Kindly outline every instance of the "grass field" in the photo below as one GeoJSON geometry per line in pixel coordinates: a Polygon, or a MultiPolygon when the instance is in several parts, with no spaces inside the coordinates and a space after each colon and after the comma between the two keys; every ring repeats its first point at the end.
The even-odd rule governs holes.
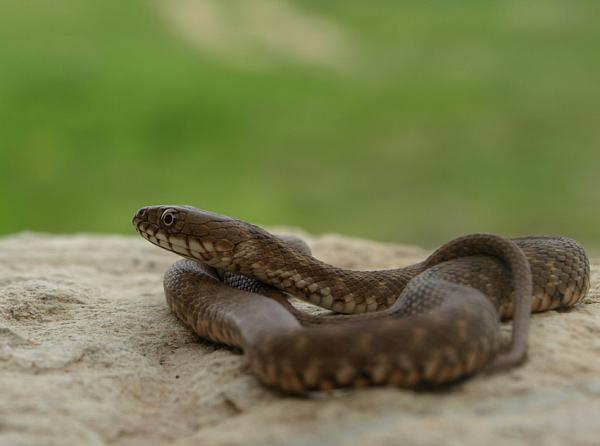
{"type": "Polygon", "coordinates": [[[580,0],[476,2],[407,1],[403,2],[243,0],[83,1],[3,1],[0,51],[0,234],[27,229],[57,232],[94,231],[132,233],[130,218],[136,208],[147,204],[186,203],[267,225],[299,225],[313,232],[333,232],[431,246],[466,232],[491,231],[506,234],[549,233],[575,236],[590,246],[600,247],[600,25],[600,3],[580,0]]]}

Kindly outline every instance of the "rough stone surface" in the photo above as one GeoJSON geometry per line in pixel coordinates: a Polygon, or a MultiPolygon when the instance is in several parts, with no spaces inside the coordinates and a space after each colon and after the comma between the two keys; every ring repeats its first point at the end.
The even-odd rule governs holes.
{"type": "MultiPolygon", "coordinates": [[[[204,445],[415,445],[600,445],[600,260],[594,261],[591,293],[583,303],[570,312],[549,312],[532,317],[530,360],[523,367],[493,376],[479,376],[442,391],[419,393],[391,388],[378,388],[340,393],[330,397],[307,399],[286,397],[264,388],[245,370],[241,354],[200,340],[173,317],[165,305],[161,283],[162,273],[177,257],[134,237],[85,235],[57,236],[24,233],[0,239],[0,445],[204,445]]],[[[387,245],[332,235],[308,238],[316,256],[334,264],[355,268],[377,268],[404,265],[420,260],[426,253],[418,248],[387,245]]]]}

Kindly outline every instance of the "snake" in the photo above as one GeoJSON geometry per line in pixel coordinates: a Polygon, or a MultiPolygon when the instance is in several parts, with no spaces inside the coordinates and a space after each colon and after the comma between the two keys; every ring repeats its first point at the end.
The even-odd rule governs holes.
{"type": "Polygon", "coordinates": [[[572,238],[543,236],[510,238],[488,233],[466,235],[447,242],[422,261],[403,268],[364,271],[340,268],[313,257],[307,244],[299,238],[274,235],[260,227],[244,221],[189,206],[159,205],[142,207],[133,216],[133,224],[138,234],[153,244],[183,257],[165,272],[163,282],[167,304],[177,318],[202,338],[242,351],[249,370],[266,386],[288,394],[298,395],[344,388],[388,385],[411,389],[432,388],[461,381],[474,374],[504,370],[524,363],[528,353],[528,330],[531,312],[569,308],[582,301],[590,286],[590,265],[583,246],[572,238]],[[322,314],[309,314],[290,302],[290,296],[331,311],[322,314]],[[510,338],[502,331],[502,321],[511,319],[512,323],[510,338]]]}

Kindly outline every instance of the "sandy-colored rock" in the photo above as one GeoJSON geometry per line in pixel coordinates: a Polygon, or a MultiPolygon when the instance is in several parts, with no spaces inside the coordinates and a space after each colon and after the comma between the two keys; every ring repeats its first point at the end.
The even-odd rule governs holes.
{"type": "MultiPolygon", "coordinates": [[[[242,355],[199,339],[173,317],[164,303],[161,281],[163,272],[177,257],[134,237],[85,235],[57,236],[24,233],[0,239],[0,445],[144,445],[165,444],[188,445],[419,445],[600,445],[600,262],[594,262],[592,288],[584,303],[569,312],[549,312],[532,317],[530,358],[525,366],[492,376],[478,376],[443,391],[419,393],[392,388],[378,388],[345,392],[326,398],[303,399],[284,396],[262,387],[244,368],[242,355]]],[[[331,235],[308,239],[317,257],[334,264],[355,268],[378,268],[410,264],[422,258],[426,252],[414,247],[391,246],[331,235]]]]}

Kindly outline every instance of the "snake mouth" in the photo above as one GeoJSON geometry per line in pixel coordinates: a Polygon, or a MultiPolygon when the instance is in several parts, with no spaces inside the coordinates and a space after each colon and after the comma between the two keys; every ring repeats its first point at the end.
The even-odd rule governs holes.
{"type": "Polygon", "coordinates": [[[134,225],[137,232],[145,239],[151,243],[168,251],[175,253],[184,257],[210,266],[226,268],[231,260],[225,253],[221,252],[212,242],[204,240],[200,240],[194,237],[179,233],[175,234],[170,234],[161,229],[159,225],[154,224],[146,220],[135,221],[134,217],[134,225]]]}
{"type": "Polygon", "coordinates": [[[167,250],[191,259],[203,262],[209,262],[212,258],[211,251],[206,248],[210,248],[207,243],[202,243],[192,237],[174,234],[168,234],[155,225],[142,223],[136,226],[137,232],[145,239],[155,245],[167,250]]]}

